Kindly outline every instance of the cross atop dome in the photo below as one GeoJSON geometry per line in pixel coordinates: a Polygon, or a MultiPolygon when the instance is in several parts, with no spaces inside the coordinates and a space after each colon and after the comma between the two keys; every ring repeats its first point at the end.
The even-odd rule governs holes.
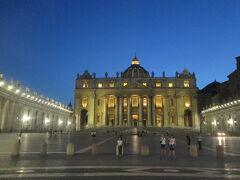
{"type": "Polygon", "coordinates": [[[135,65],[133,64],[138,65],[140,64],[140,62],[136,56],[136,52],[135,55],[133,59],[132,60],[132,65],[135,65]]]}

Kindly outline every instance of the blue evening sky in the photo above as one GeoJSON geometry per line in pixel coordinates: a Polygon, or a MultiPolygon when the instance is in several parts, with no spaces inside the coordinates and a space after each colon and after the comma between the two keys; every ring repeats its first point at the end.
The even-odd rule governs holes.
{"type": "Polygon", "coordinates": [[[227,76],[235,69],[235,57],[240,55],[240,0],[0,0],[0,72],[4,73],[6,79],[18,80],[25,86],[29,86],[33,90],[66,103],[73,99],[76,74],[88,69],[91,73],[96,72],[97,77],[103,77],[106,71],[111,76],[115,76],[116,72],[124,71],[130,64],[135,52],[136,52],[142,66],[150,72],[154,71],[156,76],[161,76],[163,70],[167,76],[174,76],[176,71],[182,71],[185,67],[196,74],[198,87],[202,88],[209,83],[216,80],[221,82],[227,80],[227,76]]]}

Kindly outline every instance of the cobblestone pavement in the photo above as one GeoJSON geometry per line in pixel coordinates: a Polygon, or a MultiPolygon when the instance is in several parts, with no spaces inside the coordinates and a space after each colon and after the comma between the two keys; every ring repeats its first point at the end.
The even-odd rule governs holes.
{"type": "Polygon", "coordinates": [[[189,151],[185,142],[185,136],[187,132],[191,136],[192,144],[196,143],[196,133],[181,130],[169,129],[169,134],[174,133],[177,139],[176,156],[172,157],[160,154],[159,134],[164,134],[165,130],[160,131],[150,128],[147,134],[140,137],[136,134],[136,129],[130,132],[125,132],[123,137],[129,141],[124,147],[124,157],[116,157],[115,152],[116,139],[120,136],[117,130],[107,133],[105,128],[97,132],[97,137],[91,137],[88,132],[83,132],[76,134],[58,134],[51,137],[47,134],[41,134],[33,133],[23,134],[20,147],[21,154],[16,157],[10,156],[12,146],[17,140],[16,134],[5,133],[0,134],[0,179],[35,179],[104,179],[123,179],[127,177],[127,179],[208,179],[240,179],[239,161],[240,137],[227,137],[223,138],[211,137],[204,137],[203,145],[203,149],[199,151],[198,157],[193,158],[189,156],[189,151]],[[225,152],[224,158],[216,158],[216,147],[219,143],[223,144],[225,152]],[[75,144],[75,156],[66,156],[66,147],[69,142],[75,144]],[[47,142],[48,146],[48,156],[41,156],[39,152],[40,146],[43,142],[47,142]],[[142,144],[149,146],[149,156],[141,156],[140,151],[142,144]],[[91,150],[92,144],[98,144],[99,148],[99,152],[95,155],[91,155],[91,150]]]}

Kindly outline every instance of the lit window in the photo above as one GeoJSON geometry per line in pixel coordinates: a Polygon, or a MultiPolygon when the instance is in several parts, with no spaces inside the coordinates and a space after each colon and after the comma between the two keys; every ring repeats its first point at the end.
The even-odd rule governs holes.
{"type": "Polygon", "coordinates": [[[86,82],[83,83],[83,88],[88,88],[88,83],[86,82]]]}
{"type": "Polygon", "coordinates": [[[115,100],[114,96],[109,96],[108,101],[108,107],[114,107],[114,103],[115,105],[114,100],[115,100]]]}
{"type": "Polygon", "coordinates": [[[131,101],[132,99],[132,107],[138,107],[138,96],[132,96],[131,101]]]}
{"type": "Polygon", "coordinates": [[[184,87],[189,87],[189,82],[190,81],[186,80],[184,82],[184,87]]]}
{"type": "Polygon", "coordinates": [[[124,87],[128,85],[127,81],[126,83],[125,81],[123,84],[124,87]]]}
{"type": "Polygon", "coordinates": [[[161,87],[161,83],[157,82],[159,83],[156,83],[156,87],[161,87]]]}
{"type": "Polygon", "coordinates": [[[169,83],[169,87],[173,87],[173,83],[169,83]]]}
{"type": "Polygon", "coordinates": [[[82,98],[82,105],[83,107],[87,107],[88,103],[88,98],[86,96],[82,98]]]}
{"type": "Polygon", "coordinates": [[[126,107],[127,107],[128,101],[127,103],[127,98],[124,98],[123,101],[123,106],[126,107]]]}
{"type": "Polygon", "coordinates": [[[162,96],[158,95],[155,97],[155,104],[157,108],[164,106],[163,105],[163,100],[162,96]]]}
{"type": "Polygon", "coordinates": [[[190,102],[190,97],[189,96],[185,96],[184,99],[184,106],[186,107],[190,107],[191,103],[190,102]]]}
{"type": "Polygon", "coordinates": [[[112,82],[113,83],[109,83],[109,87],[114,87],[114,83],[112,82]]]}
{"type": "Polygon", "coordinates": [[[99,83],[98,86],[100,89],[102,87],[102,83],[99,83]]]}
{"type": "Polygon", "coordinates": [[[147,98],[143,98],[143,107],[147,107],[147,98]]]}
{"type": "Polygon", "coordinates": [[[133,114],[132,117],[132,119],[137,120],[138,119],[138,115],[137,114],[133,114]]]}
{"type": "Polygon", "coordinates": [[[143,83],[143,86],[147,86],[147,83],[143,83]]]}

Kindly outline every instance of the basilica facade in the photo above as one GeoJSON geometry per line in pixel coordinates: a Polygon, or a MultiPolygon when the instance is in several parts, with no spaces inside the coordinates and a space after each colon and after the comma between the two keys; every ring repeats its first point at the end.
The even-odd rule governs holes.
{"type": "Polygon", "coordinates": [[[76,120],[76,130],[80,130],[81,128],[102,127],[128,127],[132,126],[139,127],[184,127],[196,129],[199,129],[199,123],[197,101],[197,91],[195,74],[190,72],[185,68],[182,73],[176,72],[175,77],[166,77],[164,71],[161,77],[155,77],[154,72],[150,73],[140,65],[140,62],[136,56],[132,60],[131,65],[124,71],[120,73],[116,73],[116,77],[108,77],[108,73],[105,73],[105,77],[101,78],[97,78],[95,73],[91,74],[86,70],[82,75],[77,74],[74,96],[74,112],[76,120]]]}

